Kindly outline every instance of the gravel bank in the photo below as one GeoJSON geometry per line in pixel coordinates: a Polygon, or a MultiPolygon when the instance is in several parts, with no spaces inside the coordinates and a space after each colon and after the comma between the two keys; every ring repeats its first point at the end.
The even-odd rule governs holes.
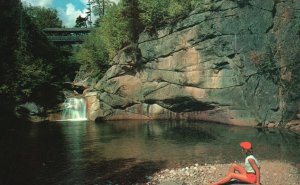
{"type": "MultiPolygon", "coordinates": [[[[161,171],[156,173],[152,176],[147,177],[150,181],[146,184],[153,185],[184,185],[182,184],[191,185],[206,185],[211,183],[225,176],[231,164],[200,165],[196,164],[188,167],[173,169],[165,169],[161,171]]],[[[279,161],[260,161],[261,169],[261,183],[264,185],[300,185],[300,179],[299,168],[288,163],[279,161]]]]}

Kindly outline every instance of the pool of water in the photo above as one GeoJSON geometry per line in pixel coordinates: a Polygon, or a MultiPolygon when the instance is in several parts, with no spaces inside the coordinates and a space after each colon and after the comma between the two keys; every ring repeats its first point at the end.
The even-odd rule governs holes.
{"type": "Polygon", "coordinates": [[[55,185],[124,184],[146,183],[146,177],[164,168],[183,167],[193,164],[230,163],[243,161],[244,157],[238,143],[245,140],[253,141],[255,154],[259,160],[282,160],[296,164],[300,164],[300,136],[287,130],[238,127],[205,122],[177,121],[125,121],[98,123],[84,121],[82,122],[67,122],[43,123],[11,128],[4,132],[0,138],[0,185],[46,185],[51,184],[55,185]]]}

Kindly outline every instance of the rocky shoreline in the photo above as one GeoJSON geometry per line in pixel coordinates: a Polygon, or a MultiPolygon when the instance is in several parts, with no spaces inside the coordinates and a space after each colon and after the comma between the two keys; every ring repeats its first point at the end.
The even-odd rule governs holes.
{"type": "MultiPolygon", "coordinates": [[[[151,185],[207,185],[225,176],[231,164],[219,164],[209,165],[207,164],[203,165],[196,164],[187,167],[172,169],[165,169],[153,174],[154,175],[145,177],[149,180],[146,184],[151,185]]],[[[261,181],[262,185],[299,185],[300,179],[300,164],[296,164],[294,165],[287,162],[277,161],[272,161],[264,160],[260,162],[261,168],[261,181]]]]}

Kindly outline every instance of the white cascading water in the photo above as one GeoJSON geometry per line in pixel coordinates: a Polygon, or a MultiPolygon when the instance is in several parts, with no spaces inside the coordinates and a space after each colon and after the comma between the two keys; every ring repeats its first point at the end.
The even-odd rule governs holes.
{"type": "Polygon", "coordinates": [[[67,98],[64,103],[64,109],[62,115],[62,121],[80,121],[87,120],[86,113],[86,103],[84,99],[82,98],[77,98],[73,97],[71,98],[67,98]]]}

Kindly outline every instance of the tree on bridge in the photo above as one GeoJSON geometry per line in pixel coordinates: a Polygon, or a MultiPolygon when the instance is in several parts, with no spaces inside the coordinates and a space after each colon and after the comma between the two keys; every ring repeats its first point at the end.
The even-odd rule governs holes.
{"type": "Polygon", "coordinates": [[[87,28],[87,23],[86,22],[88,19],[88,17],[81,17],[81,15],[79,15],[76,19],[76,23],[75,27],[82,28],[83,27],[87,28]]]}

